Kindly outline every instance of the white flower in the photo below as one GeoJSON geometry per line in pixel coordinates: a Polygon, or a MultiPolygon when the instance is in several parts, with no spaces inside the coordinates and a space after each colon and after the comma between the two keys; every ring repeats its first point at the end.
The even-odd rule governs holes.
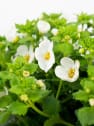
{"type": "Polygon", "coordinates": [[[15,55],[15,58],[19,56],[23,56],[28,63],[31,63],[32,62],[34,58],[34,54],[32,46],[29,47],[29,48],[25,45],[20,45],[17,49],[17,51],[15,55]]]}
{"type": "Polygon", "coordinates": [[[88,50],[86,50],[85,54],[88,55],[90,54],[90,51],[88,50]]]}
{"type": "Polygon", "coordinates": [[[82,24],[79,24],[78,27],[78,32],[82,32],[83,31],[83,27],[82,24]]]}
{"type": "Polygon", "coordinates": [[[73,43],[74,50],[76,50],[80,48],[79,41],[75,41],[77,42],[73,43]]]}
{"type": "Polygon", "coordinates": [[[88,27],[87,24],[83,24],[83,31],[87,30],[88,27]]]}
{"type": "Polygon", "coordinates": [[[37,24],[37,27],[40,33],[47,33],[49,31],[51,27],[49,23],[45,21],[41,20],[39,20],[37,24]]]}
{"type": "Polygon", "coordinates": [[[38,46],[35,50],[35,57],[38,61],[39,67],[46,72],[50,69],[55,62],[55,59],[53,51],[53,42],[49,41],[47,38],[45,38],[40,42],[39,47],[38,46]]]}
{"type": "Polygon", "coordinates": [[[87,30],[88,27],[87,24],[79,24],[78,27],[78,32],[81,32],[87,30]]]}
{"type": "Polygon", "coordinates": [[[88,32],[92,33],[94,29],[92,28],[94,27],[90,27],[86,30],[88,30],[88,32]]]}
{"type": "Polygon", "coordinates": [[[91,18],[89,21],[90,24],[93,24],[93,20],[91,18]]]}
{"type": "Polygon", "coordinates": [[[55,68],[55,72],[56,76],[65,81],[72,82],[76,81],[78,79],[79,75],[79,70],[80,64],[78,60],[75,61],[75,62],[71,59],[67,57],[63,57],[65,58],[62,58],[60,62],[62,64],[60,65],[55,68]]]}
{"type": "Polygon", "coordinates": [[[58,29],[54,28],[51,30],[51,32],[55,37],[58,33],[58,29]]]}
{"type": "Polygon", "coordinates": [[[90,106],[94,106],[94,98],[90,98],[92,99],[89,99],[89,102],[90,106]]]}

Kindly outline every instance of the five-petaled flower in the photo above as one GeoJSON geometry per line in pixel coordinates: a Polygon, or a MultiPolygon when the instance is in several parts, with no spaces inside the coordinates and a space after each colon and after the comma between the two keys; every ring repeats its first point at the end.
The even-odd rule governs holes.
{"type": "Polygon", "coordinates": [[[46,72],[50,69],[55,62],[55,59],[53,51],[53,42],[52,42],[46,38],[45,38],[40,42],[39,47],[38,46],[35,50],[35,57],[38,61],[39,67],[46,72]]]}
{"type": "Polygon", "coordinates": [[[62,58],[60,62],[62,64],[58,66],[55,68],[55,73],[57,77],[65,81],[72,82],[76,81],[78,79],[79,75],[79,70],[80,64],[78,60],[74,61],[70,58],[66,57],[62,58]]]}
{"type": "Polygon", "coordinates": [[[49,23],[45,21],[41,20],[39,20],[37,24],[37,27],[40,33],[47,33],[49,31],[51,27],[49,23]]]}
{"type": "Polygon", "coordinates": [[[22,45],[18,47],[17,50],[17,51],[15,55],[15,59],[16,58],[19,56],[23,56],[25,60],[29,63],[31,63],[33,61],[34,57],[33,47],[31,45],[29,48],[25,45],[22,45]]]}

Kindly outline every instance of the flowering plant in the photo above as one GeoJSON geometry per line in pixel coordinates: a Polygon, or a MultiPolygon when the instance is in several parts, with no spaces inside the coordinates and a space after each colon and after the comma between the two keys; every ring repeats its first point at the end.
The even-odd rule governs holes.
{"type": "Polygon", "coordinates": [[[54,126],[85,126],[94,124],[94,15],[90,15],[83,13],[77,16],[77,20],[73,22],[69,22],[60,14],[49,14],[43,13],[41,17],[35,20],[29,21],[28,19],[25,24],[16,24],[17,32],[14,39],[7,39],[6,37],[0,36],[0,124],[18,126],[54,126]]]}

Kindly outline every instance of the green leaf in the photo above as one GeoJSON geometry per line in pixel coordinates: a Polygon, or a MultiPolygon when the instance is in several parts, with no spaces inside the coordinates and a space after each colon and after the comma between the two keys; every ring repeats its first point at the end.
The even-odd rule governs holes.
{"type": "Polygon", "coordinates": [[[80,83],[84,90],[87,92],[88,89],[89,93],[94,93],[94,81],[93,81],[89,79],[83,79],[83,81],[82,79],[80,83]]]}
{"type": "Polygon", "coordinates": [[[43,101],[43,111],[48,114],[51,115],[57,115],[59,113],[60,109],[60,104],[58,100],[53,96],[50,96],[46,97],[43,101]]]}
{"type": "Polygon", "coordinates": [[[7,122],[9,118],[10,114],[10,112],[5,112],[7,111],[3,112],[0,112],[0,124],[3,124],[7,122]]]}
{"type": "Polygon", "coordinates": [[[9,89],[10,92],[16,94],[17,95],[21,95],[23,91],[24,94],[22,86],[18,85],[20,86],[16,85],[15,85],[13,86],[9,89]]]}
{"type": "Polygon", "coordinates": [[[53,116],[49,119],[45,121],[44,126],[55,126],[55,124],[59,124],[57,125],[59,126],[60,123],[61,125],[63,121],[61,119],[58,115],[55,115],[53,116]]]}
{"type": "Polygon", "coordinates": [[[2,108],[8,106],[12,101],[11,97],[8,95],[7,96],[1,97],[0,100],[0,108],[2,108]]]}
{"type": "Polygon", "coordinates": [[[72,54],[73,52],[73,46],[71,44],[67,43],[58,43],[54,45],[54,50],[55,52],[59,52],[63,53],[64,56],[68,56],[72,54]]]}
{"type": "Polygon", "coordinates": [[[37,90],[28,91],[27,93],[30,99],[34,102],[38,101],[42,99],[47,96],[50,92],[51,91],[45,90],[35,89],[37,90]]]}
{"type": "Polygon", "coordinates": [[[88,74],[90,77],[94,77],[94,65],[88,65],[88,74]]]}
{"type": "Polygon", "coordinates": [[[34,63],[30,63],[32,64],[27,64],[23,67],[23,71],[24,70],[31,72],[29,73],[32,74],[37,71],[38,65],[34,63]]]}
{"type": "Polygon", "coordinates": [[[32,34],[36,33],[37,32],[36,27],[35,23],[36,25],[36,21],[34,20],[31,21],[27,20],[25,24],[16,24],[16,27],[19,33],[27,33],[31,35],[32,34]]]}
{"type": "Polygon", "coordinates": [[[11,85],[11,88],[9,90],[10,92],[16,94],[16,95],[20,95],[26,93],[31,92],[31,91],[36,89],[36,79],[33,77],[26,77],[28,78],[23,78],[23,79],[19,84],[11,85]]]}
{"type": "Polygon", "coordinates": [[[87,102],[89,98],[89,94],[84,91],[80,90],[74,93],[73,94],[74,98],[77,100],[78,100],[82,101],[87,102]]]}
{"type": "Polygon", "coordinates": [[[5,36],[0,36],[0,42],[6,40],[5,36]]]}
{"type": "Polygon", "coordinates": [[[50,25],[54,28],[59,28],[60,26],[64,26],[66,24],[66,20],[63,16],[61,19],[61,16],[60,18],[61,14],[54,14],[56,13],[49,14],[43,13],[42,16],[42,20],[44,20],[50,23],[50,25]]]}
{"type": "Polygon", "coordinates": [[[12,78],[13,74],[8,72],[9,71],[1,71],[0,74],[0,78],[4,80],[8,80],[8,79],[12,78]]]}
{"type": "Polygon", "coordinates": [[[94,123],[94,107],[86,107],[82,108],[78,110],[77,111],[76,113],[79,120],[82,126],[93,125],[94,123]]]}
{"type": "Polygon", "coordinates": [[[11,105],[10,103],[9,110],[10,112],[15,115],[25,115],[27,112],[28,106],[25,104],[21,102],[17,101],[13,102],[11,105]]]}

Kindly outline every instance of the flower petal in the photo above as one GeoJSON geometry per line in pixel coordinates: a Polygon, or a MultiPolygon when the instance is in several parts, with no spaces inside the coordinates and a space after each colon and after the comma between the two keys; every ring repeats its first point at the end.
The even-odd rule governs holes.
{"type": "Polygon", "coordinates": [[[52,50],[53,47],[53,42],[50,41],[46,38],[44,39],[40,42],[39,47],[42,48],[42,51],[44,49],[44,50],[46,49],[46,50],[49,49],[52,50]],[[44,48],[45,48],[45,49],[44,48]]]}
{"type": "Polygon", "coordinates": [[[62,58],[60,62],[62,66],[63,67],[67,69],[75,67],[74,66],[74,61],[71,59],[67,57],[63,57],[65,58],[62,58]]]}
{"type": "Polygon", "coordinates": [[[79,69],[80,65],[80,64],[79,60],[76,60],[75,63],[75,69],[79,69]]]}
{"type": "Polygon", "coordinates": [[[67,80],[68,76],[67,71],[66,69],[59,65],[60,66],[58,66],[55,68],[55,72],[56,76],[63,80],[67,80]]]}
{"type": "Polygon", "coordinates": [[[31,45],[29,48],[29,52],[28,52],[30,56],[29,63],[30,63],[34,60],[34,56],[33,47],[31,45]]]}
{"type": "Polygon", "coordinates": [[[17,48],[17,53],[15,54],[19,55],[24,56],[26,53],[27,55],[28,49],[26,45],[22,45],[17,48]]]}
{"type": "Polygon", "coordinates": [[[39,31],[39,32],[43,33],[47,33],[50,29],[50,24],[48,22],[42,20],[38,21],[37,26],[37,27],[39,31]]]}

